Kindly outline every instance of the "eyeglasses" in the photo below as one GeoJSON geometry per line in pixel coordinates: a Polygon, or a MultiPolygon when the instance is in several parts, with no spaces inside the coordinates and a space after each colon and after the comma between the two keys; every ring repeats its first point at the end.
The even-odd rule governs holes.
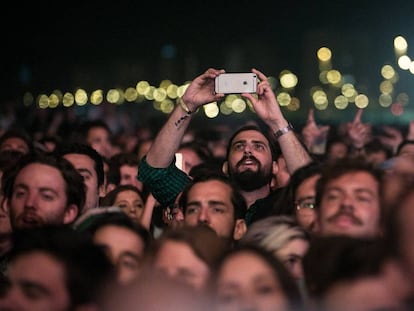
{"type": "Polygon", "coordinates": [[[311,196],[307,197],[306,197],[299,200],[295,203],[296,207],[297,210],[306,209],[304,208],[314,209],[315,207],[315,197],[311,196]]]}

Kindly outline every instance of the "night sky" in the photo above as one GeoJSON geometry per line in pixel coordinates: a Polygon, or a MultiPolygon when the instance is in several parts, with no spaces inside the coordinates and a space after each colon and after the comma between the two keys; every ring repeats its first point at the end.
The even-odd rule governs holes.
{"type": "MultiPolygon", "coordinates": [[[[378,72],[381,64],[395,61],[391,42],[396,35],[404,35],[409,43],[408,55],[410,52],[410,43],[414,45],[414,5],[411,0],[377,1],[325,1],[275,1],[245,1],[199,1],[177,2],[137,1],[102,1],[97,4],[87,1],[79,3],[73,1],[35,2],[13,2],[16,8],[2,8],[0,23],[2,35],[2,50],[1,73],[2,89],[0,101],[18,98],[26,91],[37,92],[51,92],[54,88],[67,89],[83,86],[87,88],[125,86],[144,78],[155,84],[166,78],[178,83],[191,79],[209,67],[222,67],[229,71],[249,71],[252,66],[276,76],[283,69],[293,70],[303,82],[303,90],[298,92],[303,95],[314,77],[317,66],[315,58],[316,49],[325,44],[333,49],[335,65],[338,69],[352,73],[364,84],[368,92],[377,92],[378,72]]],[[[408,76],[401,84],[402,89],[414,84],[414,76],[408,76]]]]}

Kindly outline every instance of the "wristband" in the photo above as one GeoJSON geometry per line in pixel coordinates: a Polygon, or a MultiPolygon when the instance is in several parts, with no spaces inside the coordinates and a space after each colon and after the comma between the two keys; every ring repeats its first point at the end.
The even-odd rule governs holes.
{"type": "Polygon", "coordinates": [[[192,112],[185,103],[180,96],[179,101],[179,103],[182,109],[186,112],[188,113],[186,114],[191,114],[192,112]]]}
{"type": "Polygon", "coordinates": [[[287,126],[276,131],[274,134],[276,138],[277,139],[278,139],[283,135],[289,132],[289,131],[293,131],[294,129],[292,124],[290,123],[289,122],[287,126]]]}

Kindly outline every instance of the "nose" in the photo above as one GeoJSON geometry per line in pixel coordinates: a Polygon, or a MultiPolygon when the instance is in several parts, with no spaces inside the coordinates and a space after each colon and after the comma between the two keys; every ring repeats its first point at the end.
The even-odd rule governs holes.
{"type": "Polygon", "coordinates": [[[25,207],[28,208],[33,208],[37,205],[35,203],[36,201],[36,197],[37,197],[36,195],[32,193],[28,193],[25,200],[25,207]]]}
{"type": "Polygon", "coordinates": [[[351,212],[354,210],[354,203],[352,199],[349,195],[344,195],[344,196],[341,203],[341,209],[346,211],[351,212]]]}
{"type": "Polygon", "coordinates": [[[200,212],[198,216],[198,223],[201,224],[205,224],[209,223],[209,219],[208,208],[203,206],[202,208],[201,206],[200,212]]]}
{"type": "Polygon", "coordinates": [[[257,310],[257,309],[254,302],[254,298],[249,294],[245,294],[239,301],[239,310],[244,311],[253,311],[257,310]]]}
{"type": "Polygon", "coordinates": [[[244,154],[249,155],[253,154],[252,153],[252,149],[250,145],[248,144],[247,143],[244,147],[244,154]]]}

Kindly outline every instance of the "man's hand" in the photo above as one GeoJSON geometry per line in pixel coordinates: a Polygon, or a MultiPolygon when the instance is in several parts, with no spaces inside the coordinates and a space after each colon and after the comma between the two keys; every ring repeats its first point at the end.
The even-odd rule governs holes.
{"type": "Polygon", "coordinates": [[[245,93],[241,94],[243,97],[248,99],[252,104],[255,111],[260,118],[274,131],[287,126],[287,122],[284,117],[281,111],[275,95],[272,89],[267,77],[261,72],[255,69],[251,69],[253,73],[257,74],[260,81],[257,87],[257,96],[253,96],[253,95],[249,93],[245,93]]]}
{"type": "Polygon", "coordinates": [[[314,114],[314,110],[311,108],[308,113],[306,125],[302,128],[302,137],[304,142],[308,149],[308,150],[312,150],[312,147],[319,141],[325,141],[328,133],[330,129],[329,125],[322,126],[318,126],[315,121],[314,114]]]}
{"type": "Polygon", "coordinates": [[[219,75],[226,72],[222,69],[220,70],[209,68],[206,72],[197,77],[190,83],[182,97],[182,99],[191,111],[195,111],[199,107],[205,104],[221,100],[226,94],[215,94],[215,78],[219,75]]]}
{"type": "Polygon", "coordinates": [[[358,149],[363,147],[371,138],[371,125],[362,123],[361,120],[363,109],[359,108],[354,118],[353,122],[351,122],[347,123],[347,131],[350,142],[353,147],[358,149]]]}

